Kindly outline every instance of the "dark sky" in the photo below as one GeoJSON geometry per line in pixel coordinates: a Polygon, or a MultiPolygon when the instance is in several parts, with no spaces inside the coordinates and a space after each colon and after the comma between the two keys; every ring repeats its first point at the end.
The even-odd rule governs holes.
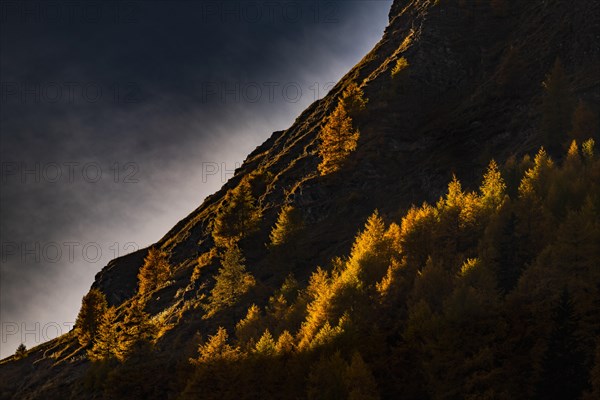
{"type": "Polygon", "coordinates": [[[247,154],[276,131],[287,128],[305,107],[321,96],[380,40],[392,0],[332,1],[104,1],[1,1],[0,11],[0,141],[1,177],[0,208],[2,253],[0,282],[1,358],[10,355],[21,341],[30,347],[69,330],[79,308],[82,295],[88,290],[96,273],[114,257],[155,242],[208,195],[218,189],[247,154]]]}

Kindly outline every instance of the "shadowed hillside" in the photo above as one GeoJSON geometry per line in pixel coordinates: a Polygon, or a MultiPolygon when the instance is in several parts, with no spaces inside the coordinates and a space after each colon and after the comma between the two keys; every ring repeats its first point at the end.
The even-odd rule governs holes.
{"type": "Polygon", "coordinates": [[[456,399],[577,398],[599,394],[600,304],[600,165],[598,160],[600,93],[600,3],[594,0],[567,1],[461,0],[396,0],[390,10],[390,22],[381,41],[324,98],[310,105],[287,131],[277,132],[248,156],[233,178],[151,247],[111,261],[97,276],[84,302],[75,331],[0,363],[0,397],[10,399],[85,398],[165,399],[169,398],[456,399]]]}

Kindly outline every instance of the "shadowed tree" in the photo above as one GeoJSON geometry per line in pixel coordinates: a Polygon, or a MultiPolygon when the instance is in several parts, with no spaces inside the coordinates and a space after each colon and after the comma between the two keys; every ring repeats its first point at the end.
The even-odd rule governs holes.
{"type": "Polygon", "coordinates": [[[596,138],[600,137],[600,126],[597,112],[590,108],[588,104],[582,100],[580,100],[573,113],[572,124],[572,129],[570,133],[571,138],[581,143],[591,138],[596,138]]]}
{"type": "Polygon", "coordinates": [[[576,335],[577,323],[570,294],[565,287],[560,297],[559,302],[554,311],[553,320],[553,328],[549,337],[546,351],[542,363],[542,369],[537,391],[537,398],[541,400],[553,400],[576,399],[580,398],[587,382],[587,371],[585,365],[585,358],[579,348],[579,342],[576,335]]]}
{"type": "Polygon", "coordinates": [[[544,145],[549,152],[554,155],[558,154],[561,150],[566,138],[571,129],[571,122],[573,106],[570,91],[568,78],[561,62],[558,58],[551,71],[547,76],[543,84],[544,92],[542,108],[542,117],[541,128],[544,145]]]}
{"type": "Polygon", "coordinates": [[[380,397],[377,385],[369,367],[358,352],[355,352],[346,371],[346,385],[348,392],[348,400],[378,400],[380,397]]]}

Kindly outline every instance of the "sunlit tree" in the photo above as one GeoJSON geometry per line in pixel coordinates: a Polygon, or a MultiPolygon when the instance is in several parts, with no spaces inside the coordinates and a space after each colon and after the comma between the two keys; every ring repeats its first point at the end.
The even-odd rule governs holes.
{"type": "Polygon", "coordinates": [[[338,171],[346,159],[357,147],[357,143],[360,136],[358,130],[354,129],[352,124],[352,120],[341,101],[329,117],[319,133],[319,154],[321,158],[321,162],[318,167],[320,174],[324,175],[338,171]]]}
{"type": "Polygon", "coordinates": [[[139,293],[141,294],[149,292],[156,289],[167,282],[171,276],[171,267],[168,261],[166,251],[153,247],[150,248],[142,266],[138,274],[139,288],[139,293]]]}
{"type": "Polygon", "coordinates": [[[270,241],[271,247],[275,247],[284,245],[294,241],[296,235],[303,228],[303,220],[300,211],[296,208],[290,205],[284,205],[279,213],[277,221],[270,234],[270,241]]]}
{"type": "Polygon", "coordinates": [[[252,275],[246,271],[245,260],[238,246],[234,245],[226,249],[221,258],[221,267],[215,279],[216,281],[211,293],[210,300],[210,310],[209,314],[230,306],[236,303],[240,296],[246,293],[255,285],[255,281],[252,275]]]}
{"type": "Polygon", "coordinates": [[[75,332],[79,341],[82,346],[87,347],[91,345],[97,333],[104,314],[107,308],[107,302],[103,293],[98,288],[93,288],[82,298],[82,303],[75,325],[75,332]]]}
{"type": "Polygon", "coordinates": [[[14,355],[14,358],[18,360],[24,358],[26,355],[27,349],[26,347],[22,342],[17,348],[14,355]]]}
{"type": "Polygon", "coordinates": [[[226,247],[234,245],[241,239],[251,233],[256,228],[260,218],[260,211],[252,194],[250,183],[246,180],[242,180],[237,187],[228,191],[223,201],[218,210],[214,223],[212,235],[216,244],[221,247],[226,247]]]}
{"type": "Polygon", "coordinates": [[[151,350],[158,333],[158,329],[155,323],[151,319],[149,314],[144,309],[144,303],[138,300],[133,300],[126,310],[125,316],[121,324],[121,329],[119,332],[118,341],[119,345],[116,352],[117,358],[121,360],[125,360],[132,357],[143,356],[151,350]]]}
{"type": "Polygon", "coordinates": [[[119,338],[118,325],[116,319],[116,311],[114,307],[109,307],[104,313],[101,319],[97,334],[94,339],[92,348],[86,352],[91,361],[100,361],[107,360],[116,356],[118,352],[119,342],[119,338]]]}

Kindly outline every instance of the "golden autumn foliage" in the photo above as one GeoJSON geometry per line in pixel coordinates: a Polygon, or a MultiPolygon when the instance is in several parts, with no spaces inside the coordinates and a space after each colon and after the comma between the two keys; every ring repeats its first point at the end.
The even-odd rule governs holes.
{"type": "Polygon", "coordinates": [[[319,155],[321,159],[318,169],[321,175],[326,175],[338,171],[341,167],[346,159],[357,147],[357,143],[360,135],[358,130],[353,127],[352,119],[341,101],[336,108],[326,121],[319,134],[319,155]]]}
{"type": "Polygon", "coordinates": [[[99,330],[105,312],[108,306],[104,295],[100,290],[93,288],[82,298],[82,305],[78,314],[75,326],[75,331],[80,344],[84,347],[88,347],[92,345],[95,337],[99,330]]]}
{"type": "Polygon", "coordinates": [[[362,90],[356,83],[353,82],[343,91],[342,96],[341,103],[348,114],[353,120],[361,116],[366,109],[366,106],[369,100],[364,98],[364,94],[362,90]]]}
{"type": "MultiPolygon", "coordinates": [[[[511,399],[527,393],[528,398],[550,398],[557,393],[564,398],[594,397],[597,392],[597,333],[600,328],[600,273],[596,267],[600,256],[600,163],[591,140],[580,146],[574,140],[564,158],[555,162],[543,148],[532,158],[500,165],[492,160],[483,172],[480,184],[471,189],[452,176],[446,191],[436,203],[412,207],[397,221],[375,210],[356,235],[347,255],[334,258],[325,268],[317,267],[311,275],[297,280],[291,275],[271,281],[255,279],[246,269],[244,256],[237,243],[199,256],[200,268],[213,269],[217,260],[221,264],[208,298],[203,322],[211,318],[227,321],[225,310],[238,319],[221,323],[236,332],[231,340],[224,326],[199,345],[184,376],[181,398],[238,399],[262,398],[357,399],[380,399],[392,394],[406,394],[406,398],[511,399]],[[252,302],[244,316],[239,315],[242,299],[252,287],[252,302]],[[573,365],[567,372],[562,366],[573,365]]],[[[119,313],[110,307],[103,314],[88,357],[95,362],[115,359],[123,369],[134,356],[149,357],[157,340],[155,321],[144,310],[144,304],[133,301],[119,313]]],[[[285,216],[289,209],[281,211],[276,228],[279,246],[293,240],[285,216]]]]}
{"type": "Polygon", "coordinates": [[[273,247],[282,246],[287,243],[293,242],[297,234],[303,227],[303,220],[299,210],[291,205],[284,205],[278,215],[278,218],[275,225],[272,229],[269,237],[270,239],[270,246],[273,247]]]}
{"type": "Polygon", "coordinates": [[[243,180],[237,187],[228,191],[219,209],[216,217],[214,223],[212,235],[216,245],[220,247],[228,247],[233,245],[253,231],[255,229],[260,218],[260,210],[252,194],[252,190],[250,184],[247,180],[243,180]]]}
{"type": "Polygon", "coordinates": [[[139,293],[141,294],[150,292],[158,288],[169,280],[171,276],[171,267],[168,261],[167,255],[163,250],[156,248],[150,248],[142,266],[138,274],[139,288],[139,293]]]}
{"type": "Polygon", "coordinates": [[[119,341],[119,334],[117,329],[116,312],[115,307],[111,307],[106,310],[102,316],[96,337],[94,339],[92,348],[87,353],[89,359],[93,361],[103,361],[117,356],[119,341]]]}
{"type": "Polygon", "coordinates": [[[230,307],[236,303],[240,296],[246,293],[255,285],[255,281],[252,275],[246,271],[244,256],[238,246],[234,245],[225,250],[221,257],[221,268],[219,268],[218,274],[215,278],[216,282],[211,292],[210,303],[207,308],[210,315],[226,307],[230,307]]]}

